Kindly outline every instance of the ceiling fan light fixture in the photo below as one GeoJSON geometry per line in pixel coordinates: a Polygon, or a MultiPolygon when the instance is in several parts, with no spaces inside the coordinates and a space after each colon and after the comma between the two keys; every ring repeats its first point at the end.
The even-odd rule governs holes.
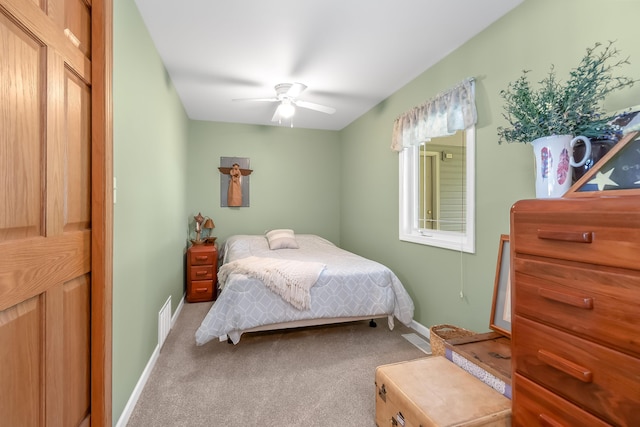
{"type": "Polygon", "coordinates": [[[300,108],[317,111],[327,114],[333,114],[336,110],[335,108],[298,99],[298,96],[308,87],[301,83],[280,83],[275,86],[276,96],[271,98],[237,98],[232,101],[273,102],[278,103],[270,122],[278,122],[281,124],[283,120],[291,120],[296,113],[297,108],[300,108]]]}
{"type": "Polygon", "coordinates": [[[278,111],[281,118],[287,119],[293,117],[295,114],[296,110],[294,105],[288,100],[283,100],[279,107],[278,106],[278,111]]]}

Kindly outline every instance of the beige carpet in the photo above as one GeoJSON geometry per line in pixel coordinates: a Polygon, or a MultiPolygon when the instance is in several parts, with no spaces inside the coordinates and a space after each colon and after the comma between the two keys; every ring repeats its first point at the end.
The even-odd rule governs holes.
{"type": "Polygon", "coordinates": [[[376,366],[389,363],[426,357],[425,353],[401,336],[414,331],[396,321],[396,328],[390,332],[384,319],[377,320],[378,328],[370,328],[367,321],[330,326],[262,333],[244,334],[238,345],[214,341],[200,347],[195,346],[194,333],[212,303],[186,304],[165,343],[155,366],[128,423],[128,427],[145,426],[286,426],[325,427],[340,426],[375,427],[375,391],[374,378],[376,366]]]}

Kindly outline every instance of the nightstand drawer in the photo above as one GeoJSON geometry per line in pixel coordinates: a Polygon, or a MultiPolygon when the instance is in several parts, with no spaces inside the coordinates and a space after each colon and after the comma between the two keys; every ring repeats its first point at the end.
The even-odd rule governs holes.
{"type": "Polygon", "coordinates": [[[640,358],[640,335],[637,330],[640,323],[640,295],[637,291],[640,287],[640,272],[565,262],[549,262],[515,257],[514,261],[516,288],[514,295],[514,313],[520,315],[538,320],[620,350],[640,358]]]}
{"type": "Polygon", "coordinates": [[[542,426],[540,427],[559,426],[606,427],[610,425],[606,423],[567,401],[521,376],[517,374],[514,377],[514,385],[517,389],[517,395],[513,397],[518,400],[514,407],[514,419],[518,420],[517,426],[528,427],[542,426]]]}
{"type": "Polygon", "coordinates": [[[195,281],[196,280],[213,280],[213,266],[209,265],[204,265],[202,266],[194,266],[190,267],[191,279],[195,281]]]}
{"type": "Polygon", "coordinates": [[[211,280],[205,280],[201,281],[193,281],[188,285],[189,287],[187,294],[187,301],[192,302],[209,301],[213,299],[214,295],[214,282],[211,280]]]}
{"type": "Polygon", "coordinates": [[[186,274],[187,278],[187,296],[186,298],[188,302],[198,302],[215,300],[217,296],[217,248],[213,245],[193,245],[188,249],[186,274]]]}
{"type": "Polygon", "coordinates": [[[207,251],[208,252],[202,251],[198,251],[194,250],[189,253],[190,261],[191,265],[213,265],[213,259],[215,252],[207,251]]]}
{"type": "Polygon", "coordinates": [[[616,425],[633,425],[637,419],[640,390],[637,386],[637,381],[640,374],[640,360],[516,315],[513,324],[513,360],[516,372],[528,378],[581,407],[590,408],[592,413],[616,425]]]}

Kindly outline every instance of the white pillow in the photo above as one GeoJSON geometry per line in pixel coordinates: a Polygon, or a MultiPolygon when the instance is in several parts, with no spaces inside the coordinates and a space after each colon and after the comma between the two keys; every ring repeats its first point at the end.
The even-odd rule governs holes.
{"type": "Polygon", "coordinates": [[[289,248],[292,249],[298,249],[299,247],[297,242],[295,238],[294,231],[290,229],[275,229],[277,230],[272,230],[266,233],[266,237],[270,248],[272,250],[289,248]]]}

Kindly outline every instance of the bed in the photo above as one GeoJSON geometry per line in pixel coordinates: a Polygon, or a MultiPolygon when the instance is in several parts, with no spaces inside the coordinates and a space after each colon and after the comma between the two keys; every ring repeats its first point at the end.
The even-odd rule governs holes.
{"type": "Polygon", "coordinates": [[[310,234],[295,234],[291,231],[274,230],[266,235],[235,235],[227,239],[221,249],[222,260],[218,275],[221,292],[195,333],[197,345],[203,345],[213,339],[227,340],[237,345],[243,333],[257,331],[335,323],[378,318],[387,318],[390,330],[394,328],[394,317],[409,327],[413,318],[414,304],[397,276],[388,268],[381,264],[342,249],[322,237],[310,234]],[[302,292],[297,281],[293,287],[286,280],[303,276],[302,292]],[[295,286],[294,297],[287,293],[295,286]],[[275,275],[278,283],[274,286],[273,279],[275,275]]]}

